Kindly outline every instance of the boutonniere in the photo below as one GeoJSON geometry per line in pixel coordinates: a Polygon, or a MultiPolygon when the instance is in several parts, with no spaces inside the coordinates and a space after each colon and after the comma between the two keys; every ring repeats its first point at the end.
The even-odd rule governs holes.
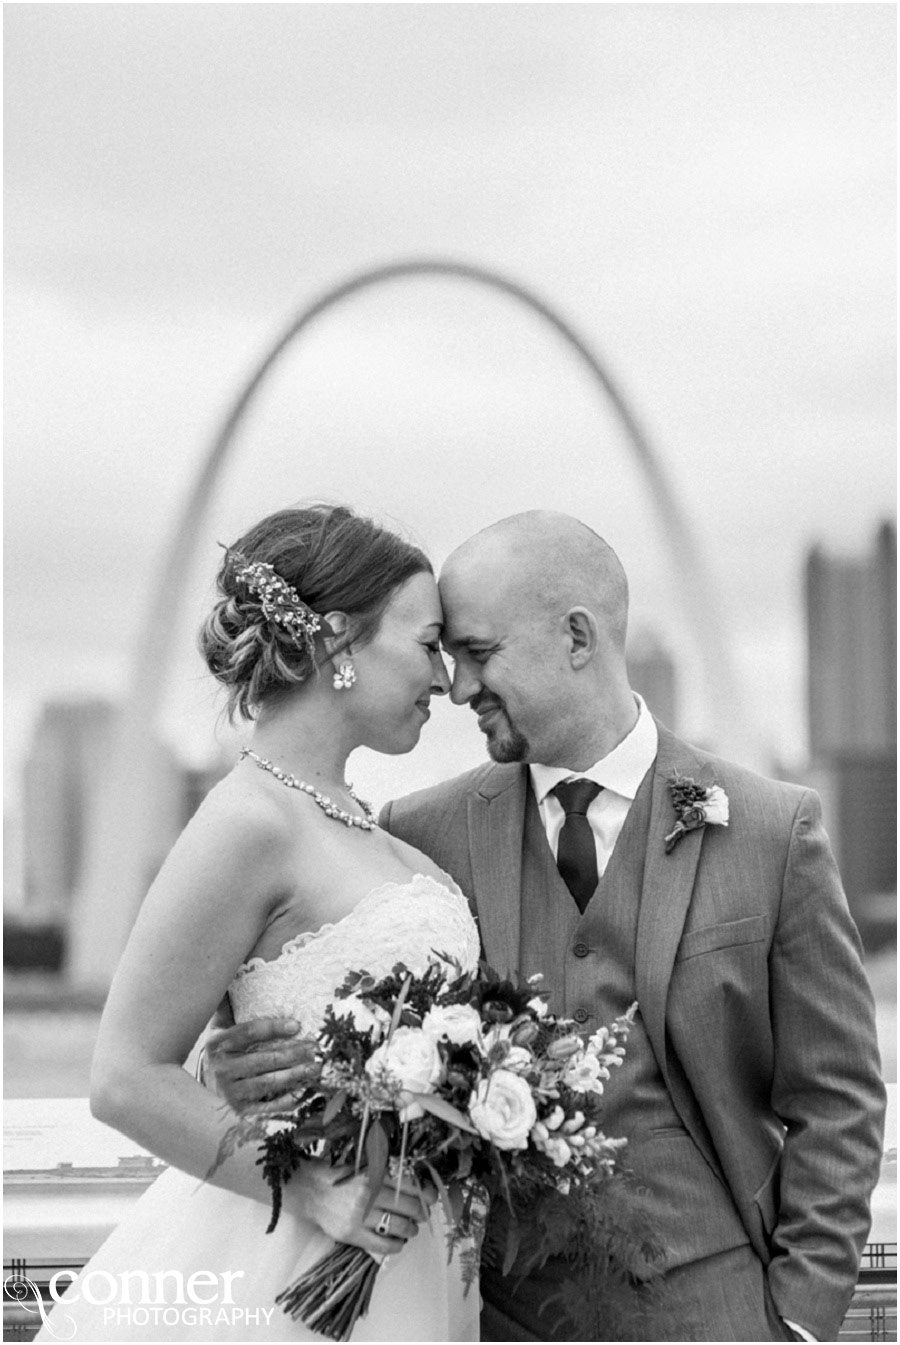
{"type": "Polygon", "coordinates": [[[677,819],[675,827],[665,838],[665,853],[669,854],[681,838],[690,831],[701,828],[708,824],[728,826],[729,817],[729,800],[724,790],[716,785],[705,786],[697,784],[693,779],[682,775],[676,770],[669,779],[668,785],[677,819]]]}

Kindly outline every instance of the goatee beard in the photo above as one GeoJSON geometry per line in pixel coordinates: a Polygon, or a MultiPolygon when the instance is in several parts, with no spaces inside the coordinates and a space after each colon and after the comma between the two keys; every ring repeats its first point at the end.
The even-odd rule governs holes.
{"type": "Polygon", "coordinates": [[[525,762],[529,758],[530,748],[529,741],[511,723],[505,712],[501,710],[502,726],[499,731],[496,725],[486,734],[488,752],[492,760],[501,764],[525,762]]]}

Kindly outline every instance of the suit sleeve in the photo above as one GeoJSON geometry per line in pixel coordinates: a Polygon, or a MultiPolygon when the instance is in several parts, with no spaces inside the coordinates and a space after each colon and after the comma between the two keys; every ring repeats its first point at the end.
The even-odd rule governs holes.
{"type": "Polygon", "coordinates": [[[870,1226],[869,1200],[880,1169],[885,1101],[875,1031],[874,1004],[862,963],[861,948],[823,825],[818,797],[807,790],[795,814],[770,965],[770,991],[775,1057],[772,1105],[786,1127],[781,1167],[779,1217],[773,1234],[769,1284],[778,1312],[823,1339],[834,1340],[856,1283],[860,1255],[870,1226]]]}

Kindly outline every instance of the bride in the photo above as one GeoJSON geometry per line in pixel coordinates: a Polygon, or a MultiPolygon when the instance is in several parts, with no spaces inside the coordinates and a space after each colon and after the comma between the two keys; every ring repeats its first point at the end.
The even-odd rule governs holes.
{"type": "Polygon", "coordinates": [[[364,967],[378,977],[400,960],[422,971],[438,948],[472,968],[478,960],[478,936],[465,898],[427,857],[377,828],[372,812],[345,781],[347,755],[362,745],[393,755],[412,750],[429,715],[429,698],[449,689],[439,647],[441,608],[430,564],[421,550],[343,507],[310,506],[264,518],[227,551],[218,576],[219,597],[201,632],[200,645],[211,672],[227,690],[230,712],[254,722],[252,737],[229,775],[212,791],[176,843],[143,904],[111,989],[99,1031],[91,1082],[92,1112],[171,1165],[63,1295],[39,1340],[321,1340],[274,1305],[275,1296],[337,1241],[357,1245],[383,1261],[368,1315],[357,1324],[352,1340],[477,1340],[478,1290],[464,1291],[458,1257],[448,1262],[438,1205],[427,1218],[414,1196],[385,1185],[365,1219],[366,1183],[321,1163],[306,1161],[285,1189],[284,1209],[274,1234],[265,1236],[270,1200],[252,1145],[238,1150],[203,1183],[236,1114],[181,1067],[192,1046],[226,993],[237,1021],[279,1015],[311,1034],[347,969],[364,967]]]}

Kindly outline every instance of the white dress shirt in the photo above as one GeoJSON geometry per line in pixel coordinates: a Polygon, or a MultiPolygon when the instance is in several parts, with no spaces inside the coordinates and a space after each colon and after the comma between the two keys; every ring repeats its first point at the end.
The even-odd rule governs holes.
{"type": "Polygon", "coordinates": [[[598,877],[604,873],[640,784],[656,757],[658,746],[658,734],[655,721],[640,696],[634,695],[638,708],[638,718],[633,728],[613,750],[589,769],[573,773],[571,769],[534,764],[529,767],[532,787],[552,852],[556,858],[560,832],[565,820],[565,811],[552,791],[561,781],[588,778],[602,786],[602,790],[588,807],[587,816],[595,838],[598,877]]]}

